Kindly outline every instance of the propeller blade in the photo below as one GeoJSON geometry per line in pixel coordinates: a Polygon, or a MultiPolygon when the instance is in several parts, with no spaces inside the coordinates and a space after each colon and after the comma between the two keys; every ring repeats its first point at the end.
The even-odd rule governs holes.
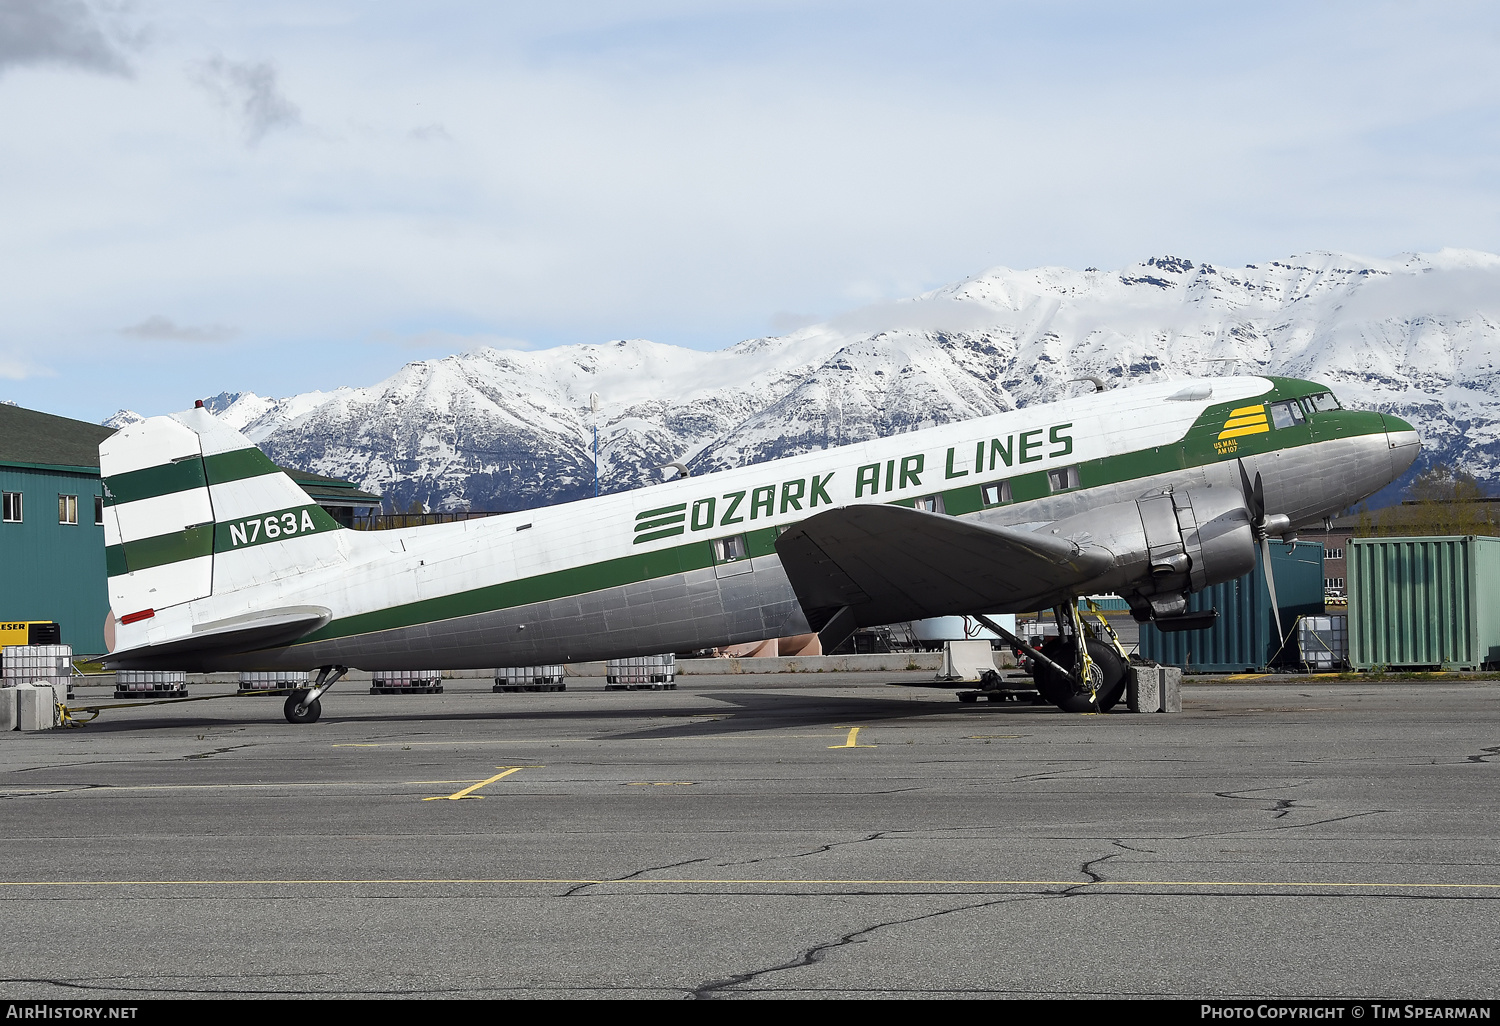
{"type": "Polygon", "coordinates": [[[1263,483],[1261,474],[1258,470],[1254,479],[1254,497],[1257,521],[1263,526],[1266,518],[1266,509],[1263,483]]]}
{"type": "Polygon", "coordinates": [[[1286,638],[1281,622],[1272,566],[1269,536],[1261,538],[1262,566],[1265,576],[1272,608],[1273,618],[1277,628],[1280,645],[1277,651],[1278,657],[1286,645],[1286,638]]]}
{"type": "MultiPolygon", "coordinates": [[[[1242,493],[1253,525],[1258,525],[1264,516],[1263,489],[1258,494],[1256,488],[1252,483],[1244,466],[1242,459],[1237,459],[1237,464],[1242,484],[1242,493]]],[[[1259,473],[1256,480],[1259,481],[1259,473]]]]}

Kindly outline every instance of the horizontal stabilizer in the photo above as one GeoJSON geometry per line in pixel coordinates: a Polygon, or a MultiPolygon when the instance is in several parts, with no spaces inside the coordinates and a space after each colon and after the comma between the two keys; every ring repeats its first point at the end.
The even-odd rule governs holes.
{"type": "Polygon", "coordinates": [[[191,634],[156,645],[144,645],[111,653],[103,662],[108,669],[188,668],[193,654],[219,650],[248,650],[288,644],[327,623],[332,615],[328,609],[316,606],[301,606],[259,612],[194,626],[191,634]]]}
{"type": "Polygon", "coordinates": [[[847,607],[837,626],[842,629],[988,610],[1011,611],[1035,607],[1037,602],[1094,579],[1111,567],[1114,558],[1104,549],[1081,549],[1075,543],[1053,535],[988,525],[893,505],[861,505],[831,509],[796,524],[777,540],[776,549],[810,625],[820,631],[847,607]]]}

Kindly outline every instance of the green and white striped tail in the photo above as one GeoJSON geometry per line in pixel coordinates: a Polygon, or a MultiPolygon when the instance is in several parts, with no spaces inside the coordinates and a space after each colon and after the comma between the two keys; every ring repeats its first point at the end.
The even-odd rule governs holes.
{"type": "Polygon", "coordinates": [[[338,524],[245,437],[200,408],[167,417],[156,417],[124,428],[101,444],[106,552],[111,608],[121,626],[153,618],[155,611],[211,595],[227,593],[328,564],[342,558],[338,524]]]}

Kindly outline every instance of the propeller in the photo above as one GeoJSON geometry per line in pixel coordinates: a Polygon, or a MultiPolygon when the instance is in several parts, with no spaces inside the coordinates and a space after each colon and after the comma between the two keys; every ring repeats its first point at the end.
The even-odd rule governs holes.
{"type": "Polygon", "coordinates": [[[1290,528],[1290,518],[1283,514],[1268,515],[1266,511],[1262,476],[1258,470],[1252,483],[1241,459],[1237,460],[1243,491],[1251,521],[1253,536],[1260,544],[1262,564],[1280,643],[1279,653],[1285,647],[1286,639],[1281,621],[1273,574],[1269,540],[1271,534],[1285,534],[1290,528]]]}

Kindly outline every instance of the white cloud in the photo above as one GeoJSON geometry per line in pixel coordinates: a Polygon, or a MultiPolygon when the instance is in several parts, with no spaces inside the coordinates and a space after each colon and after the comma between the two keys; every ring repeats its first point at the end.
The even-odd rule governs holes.
{"type": "Polygon", "coordinates": [[[42,64],[56,64],[116,75],[129,75],[130,68],[122,52],[106,31],[95,11],[80,0],[0,0],[0,74],[9,67],[42,64]]]}
{"type": "Polygon", "coordinates": [[[135,325],[120,329],[121,334],[147,340],[194,342],[220,342],[227,341],[238,335],[237,329],[217,324],[198,326],[180,325],[162,315],[153,315],[135,325]]]}
{"type": "Polygon", "coordinates": [[[217,55],[206,61],[198,62],[190,67],[190,77],[217,99],[220,104],[233,112],[240,122],[249,143],[253,145],[262,140],[272,129],[295,126],[301,122],[300,109],[279,92],[276,69],[268,62],[236,62],[217,55]]]}

